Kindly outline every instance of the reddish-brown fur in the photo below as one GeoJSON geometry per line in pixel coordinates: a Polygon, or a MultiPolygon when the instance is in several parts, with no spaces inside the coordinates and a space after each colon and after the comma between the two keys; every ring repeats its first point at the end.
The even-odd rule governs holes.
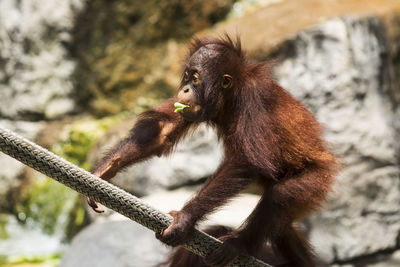
{"type": "MultiPolygon", "coordinates": [[[[249,63],[241,50],[240,41],[234,42],[227,36],[225,39],[197,39],[193,41],[186,63],[180,91],[177,97],[167,100],[157,107],[142,114],[131,131],[130,135],[108,154],[92,172],[105,179],[111,179],[121,168],[155,155],[168,154],[176,143],[192,128],[200,122],[205,122],[215,127],[220,138],[224,145],[225,157],[215,174],[208,179],[200,191],[179,211],[170,212],[175,221],[157,237],[165,243],[175,246],[186,241],[197,222],[228,201],[255,180],[264,190],[260,202],[241,228],[231,233],[222,245],[205,259],[206,263],[219,266],[225,265],[240,252],[255,253],[260,250],[265,241],[269,241],[274,249],[280,253],[294,266],[315,266],[313,253],[308,243],[293,226],[293,222],[297,221],[320,207],[330,190],[337,164],[334,156],[327,148],[322,136],[322,129],[311,113],[270,77],[268,64],[264,62],[260,63],[249,63]],[[176,100],[191,105],[182,115],[173,112],[173,104],[176,100]]],[[[89,204],[97,211],[101,211],[101,207],[91,200],[89,204]]]]}

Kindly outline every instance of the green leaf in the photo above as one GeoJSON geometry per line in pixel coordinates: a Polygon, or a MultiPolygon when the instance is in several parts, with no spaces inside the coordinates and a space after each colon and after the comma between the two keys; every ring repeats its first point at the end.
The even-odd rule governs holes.
{"type": "Polygon", "coordinates": [[[190,107],[190,105],[186,105],[178,102],[175,102],[174,105],[174,112],[178,113],[182,113],[184,112],[184,108],[189,107],[190,107]]]}

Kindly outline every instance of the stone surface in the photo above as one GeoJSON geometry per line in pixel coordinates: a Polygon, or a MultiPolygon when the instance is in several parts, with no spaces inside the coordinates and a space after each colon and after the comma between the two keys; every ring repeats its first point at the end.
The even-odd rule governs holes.
{"type": "Polygon", "coordinates": [[[387,46],[384,26],[378,18],[363,18],[350,17],[333,19],[313,28],[301,32],[292,39],[285,42],[276,54],[284,57],[275,67],[275,72],[281,84],[310,108],[324,125],[326,138],[333,144],[335,152],[341,157],[343,168],[327,209],[310,219],[311,225],[310,233],[311,239],[317,250],[327,261],[340,260],[348,260],[358,256],[371,254],[397,246],[400,223],[400,173],[395,125],[399,123],[400,118],[394,114],[399,111],[393,107],[393,101],[387,93],[391,87],[387,46]]]}
{"type": "MultiPolygon", "coordinates": [[[[259,196],[251,194],[241,194],[222,207],[215,212],[206,217],[208,218],[200,224],[200,228],[211,225],[226,225],[234,228],[238,228],[250,214],[254,209],[260,198],[259,196]]],[[[161,192],[144,197],[141,199],[145,202],[161,211],[166,213],[172,210],[178,210],[182,208],[185,202],[189,200],[194,196],[195,192],[191,190],[183,189],[173,190],[175,191],[161,192]]]]}
{"type": "MultiPolygon", "coordinates": [[[[155,239],[153,232],[127,219],[121,215],[115,213],[110,218],[102,215],[96,215],[104,219],[99,223],[95,223],[86,228],[79,234],[75,237],[70,246],[63,255],[60,267],[85,266],[89,267],[116,266],[143,267],[152,266],[165,260],[166,253],[170,250],[155,239]]],[[[259,197],[248,194],[244,194],[232,201],[229,205],[213,214],[200,226],[220,224],[238,228],[244,220],[250,213],[258,202],[259,197]]],[[[143,198],[143,201],[163,212],[179,209],[193,194],[193,191],[182,189],[173,191],[157,193],[143,198]]]]}
{"type": "Polygon", "coordinates": [[[59,267],[73,267],[77,266],[96,267],[107,267],[111,266],[130,267],[152,267],[164,260],[168,251],[167,247],[156,239],[153,232],[129,220],[111,221],[91,225],[77,235],[72,242],[70,246],[63,254],[59,267]]]}
{"type": "Polygon", "coordinates": [[[39,0],[24,0],[20,1],[4,0],[0,2],[0,116],[15,119],[55,118],[75,110],[75,104],[71,97],[73,92],[72,75],[76,64],[69,58],[66,45],[70,42],[71,36],[70,32],[73,26],[74,12],[82,8],[82,0],[71,0],[65,1],[61,0],[44,2],[39,0]]]}

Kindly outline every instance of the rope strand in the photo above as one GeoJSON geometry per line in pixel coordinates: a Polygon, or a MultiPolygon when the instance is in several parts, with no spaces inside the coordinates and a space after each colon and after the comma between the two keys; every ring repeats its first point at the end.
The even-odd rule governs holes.
{"type": "MultiPolygon", "coordinates": [[[[10,156],[82,194],[120,213],[155,232],[160,232],[172,223],[172,218],[168,215],[161,212],[144,203],[138,198],[82,169],[38,145],[11,131],[0,126],[0,150],[10,156]]],[[[218,247],[221,242],[213,237],[196,229],[190,240],[182,246],[190,251],[203,257],[209,254],[218,247]]],[[[229,266],[260,266],[273,267],[248,255],[239,255],[229,266]]]]}

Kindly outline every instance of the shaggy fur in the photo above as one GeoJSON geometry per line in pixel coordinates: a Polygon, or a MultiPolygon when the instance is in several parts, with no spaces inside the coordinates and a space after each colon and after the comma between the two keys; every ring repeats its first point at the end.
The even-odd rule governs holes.
{"type": "MultiPolygon", "coordinates": [[[[204,122],[216,128],[219,138],[224,143],[225,158],[213,176],[208,179],[200,191],[179,211],[170,212],[175,222],[156,237],[166,243],[175,246],[186,241],[198,221],[228,201],[251,183],[256,182],[263,188],[264,192],[257,206],[241,228],[229,233],[220,247],[205,259],[205,263],[223,267],[241,252],[257,254],[266,241],[293,266],[311,267],[315,265],[312,249],[304,237],[294,228],[293,223],[319,208],[324,201],[331,187],[337,167],[335,156],[329,151],[322,137],[322,128],[310,112],[272,79],[267,62],[255,63],[248,62],[241,48],[239,40],[235,41],[227,37],[220,39],[194,39],[184,67],[184,73],[178,96],[162,103],[157,107],[142,114],[126,139],[114,148],[97,166],[93,172],[103,178],[108,179],[114,176],[120,169],[154,155],[167,155],[179,140],[200,122],[204,122]],[[174,113],[173,104],[176,101],[192,105],[181,114],[174,113]]],[[[98,207],[96,203],[91,202],[91,206],[98,207]]]]}

